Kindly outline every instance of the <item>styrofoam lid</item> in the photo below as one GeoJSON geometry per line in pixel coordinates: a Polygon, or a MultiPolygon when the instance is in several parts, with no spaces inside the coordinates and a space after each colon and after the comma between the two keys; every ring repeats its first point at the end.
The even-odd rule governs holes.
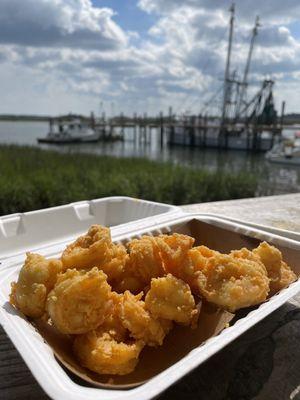
{"type": "Polygon", "coordinates": [[[101,224],[107,226],[113,226],[133,223],[139,221],[143,221],[143,226],[151,226],[156,220],[151,220],[151,218],[181,212],[179,208],[174,206],[126,197],[107,197],[109,198],[98,199],[73,203],[57,207],[23,213],[7,215],[0,218],[0,249],[1,259],[26,251],[31,251],[38,247],[47,246],[51,244],[69,240],[85,231],[93,224],[101,224]]]}

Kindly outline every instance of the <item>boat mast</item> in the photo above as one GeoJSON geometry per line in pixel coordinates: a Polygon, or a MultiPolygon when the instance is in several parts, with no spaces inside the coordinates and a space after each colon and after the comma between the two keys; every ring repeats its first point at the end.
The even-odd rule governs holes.
{"type": "Polygon", "coordinates": [[[228,45],[227,58],[225,71],[224,82],[224,88],[223,90],[224,92],[222,112],[221,125],[221,133],[222,133],[224,129],[224,125],[227,117],[227,112],[228,106],[230,103],[230,83],[231,85],[230,78],[230,62],[231,58],[232,42],[234,25],[235,5],[233,2],[229,10],[231,14],[230,19],[230,23],[229,38],[228,45]]]}
{"type": "Polygon", "coordinates": [[[252,57],[254,47],[255,39],[258,33],[258,29],[260,26],[259,16],[256,17],[256,18],[254,27],[252,31],[252,35],[251,39],[250,44],[247,60],[245,68],[244,73],[243,79],[241,83],[241,89],[236,111],[236,121],[240,116],[240,111],[243,106],[244,101],[247,89],[248,83],[247,81],[252,57]]]}

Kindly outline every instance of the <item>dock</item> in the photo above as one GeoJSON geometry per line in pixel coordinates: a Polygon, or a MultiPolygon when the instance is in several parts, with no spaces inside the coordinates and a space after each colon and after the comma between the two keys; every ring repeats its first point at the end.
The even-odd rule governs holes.
{"type": "Polygon", "coordinates": [[[133,141],[139,144],[152,144],[155,132],[155,137],[161,147],[178,145],[183,146],[202,148],[237,149],[252,151],[267,151],[272,147],[276,138],[281,138],[283,130],[298,131],[300,127],[296,127],[292,125],[284,125],[280,122],[272,125],[259,124],[234,124],[230,123],[221,125],[202,116],[195,116],[191,117],[186,120],[179,120],[174,117],[164,116],[161,114],[158,118],[136,117],[117,117],[106,120],[95,120],[94,127],[102,132],[102,139],[106,141],[113,138],[113,132],[118,132],[115,136],[116,140],[129,141],[133,141]],[[268,135],[268,140],[263,136],[268,135]]]}

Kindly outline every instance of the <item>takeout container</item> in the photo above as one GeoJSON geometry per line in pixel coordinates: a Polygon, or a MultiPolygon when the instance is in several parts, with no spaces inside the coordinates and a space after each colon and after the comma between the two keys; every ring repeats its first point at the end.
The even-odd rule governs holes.
{"type": "MultiPolygon", "coordinates": [[[[161,364],[155,357],[151,358],[153,365],[148,379],[135,388],[127,389],[96,388],[83,382],[67,371],[62,366],[56,359],[51,348],[33,326],[16,310],[7,302],[10,290],[10,282],[17,279],[18,273],[24,260],[24,254],[20,254],[20,248],[16,248],[17,255],[13,255],[10,247],[11,255],[2,261],[0,272],[0,321],[8,335],[22,356],[24,360],[39,383],[50,397],[54,399],[77,400],[102,400],[119,399],[148,400],[158,395],[175,382],[195,368],[251,327],[271,313],[300,290],[300,280],[295,282],[257,307],[243,310],[242,316],[237,315],[230,326],[217,335],[208,339],[205,337],[193,346],[187,348],[180,354],[180,336],[173,337],[174,343],[172,349],[179,354],[178,358],[174,357],[172,366],[166,362],[164,370],[160,368],[161,364]]],[[[300,253],[300,243],[294,240],[282,237],[218,217],[201,214],[180,214],[175,213],[169,213],[168,218],[158,216],[136,224],[135,229],[131,224],[113,227],[111,231],[114,241],[125,243],[133,237],[139,237],[144,234],[157,235],[162,233],[175,232],[188,234],[196,238],[196,244],[200,243],[220,251],[225,252],[245,246],[250,249],[257,246],[260,241],[265,240],[277,246],[283,253],[284,258],[298,275],[300,274],[300,263],[298,262],[300,253]]],[[[46,256],[54,257],[59,255],[65,247],[66,242],[73,239],[78,234],[71,230],[55,243],[44,241],[40,249],[37,245],[35,250],[46,256]]],[[[40,230],[41,241],[43,238],[43,230],[40,230]]]]}
{"type": "Polygon", "coordinates": [[[53,243],[58,243],[64,240],[70,240],[70,237],[75,237],[81,234],[88,229],[91,224],[101,224],[109,227],[126,224],[126,229],[135,228],[140,222],[147,224],[150,217],[153,224],[157,215],[160,221],[172,214],[181,212],[179,207],[160,203],[125,197],[109,197],[87,201],[76,202],[61,206],[23,213],[18,213],[0,217],[0,259],[25,251],[43,247],[53,243]]]}
{"type": "Polygon", "coordinates": [[[254,223],[247,221],[242,221],[242,222],[236,219],[226,217],[226,219],[235,222],[257,229],[272,233],[276,235],[282,236],[288,238],[298,241],[300,241],[300,233],[293,231],[281,228],[277,228],[272,226],[266,226],[268,225],[254,223]]]}

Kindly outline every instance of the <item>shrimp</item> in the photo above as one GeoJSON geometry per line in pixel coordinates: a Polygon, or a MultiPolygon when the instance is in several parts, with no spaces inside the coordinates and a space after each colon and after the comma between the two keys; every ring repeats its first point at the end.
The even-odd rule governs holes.
{"type": "Polygon", "coordinates": [[[18,277],[18,281],[12,283],[12,288],[10,296],[10,302],[26,315],[33,318],[39,318],[44,314],[47,295],[54,286],[56,282],[58,274],[62,271],[62,264],[60,260],[52,259],[45,259],[42,255],[31,253],[27,253],[27,257],[18,277]]]}
{"type": "Polygon", "coordinates": [[[49,293],[46,308],[56,328],[61,332],[67,334],[79,334],[87,332],[98,327],[113,310],[113,302],[111,288],[107,281],[106,275],[95,267],[89,271],[68,270],[59,276],[56,284],[53,290],[49,293]]]}
{"type": "Polygon", "coordinates": [[[195,314],[197,314],[197,310],[195,306],[195,302],[188,284],[181,280],[176,278],[170,274],[165,277],[152,279],[150,289],[145,298],[145,307],[151,314],[157,318],[161,318],[174,321],[188,326],[192,321],[195,314]]]}
{"type": "Polygon", "coordinates": [[[271,295],[279,291],[290,284],[292,282],[296,280],[297,276],[286,263],[282,260],[282,253],[276,247],[272,246],[265,242],[262,242],[257,248],[253,250],[253,254],[259,258],[266,268],[268,275],[270,279],[270,287],[271,295]]]}
{"type": "Polygon", "coordinates": [[[157,244],[156,238],[149,236],[144,236],[140,239],[135,239],[128,243],[129,253],[129,259],[128,263],[126,267],[129,275],[136,278],[139,281],[145,286],[150,282],[153,277],[161,276],[165,273],[162,260],[160,256],[160,250],[157,244]]]}
{"type": "Polygon", "coordinates": [[[85,334],[76,336],[73,345],[73,350],[79,361],[83,366],[99,374],[109,374],[124,375],[133,371],[137,365],[139,355],[144,346],[143,341],[134,341],[127,343],[119,342],[108,333],[103,331],[101,327],[85,334]]]}
{"type": "Polygon", "coordinates": [[[64,269],[73,268],[79,269],[84,268],[91,268],[98,265],[104,264],[107,260],[107,254],[112,244],[110,232],[109,228],[103,227],[99,225],[92,225],[86,235],[80,237],[74,242],[67,246],[62,255],[61,259],[64,269]]]}
{"type": "Polygon", "coordinates": [[[269,279],[265,268],[263,264],[248,259],[231,257],[230,255],[225,255],[221,254],[209,258],[205,268],[198,272],[197,283],[200,294],[208,301],[213,303],[232,312],[238,309],[258,304],[264,301],[267,297],[269,290],[269,279]]]}
{"type": "MultiPolygon", "coordinates": [[[[198,246],[187,250],[179,261],[174,264],[174,268],[171,268],[170,271],[173,275],[187,283],[188,283],[191,289],[194,294],[199,294],[197,279],[198,279],[198,271],[204,269],[209,259],[214,256],[221,253],[210,249],[205,246],[198,246]]],[[[169,264],[166,261],[166,268],[168,269],[169,264]]]]}
{"type": "Polygon", "coordinates": [[[125,267],[129,257],[127,253],[126,249],[123,245],[119,244],[112,244],[107,250],[102,263],[95,265],[100,269],[107,275],[109,284],[113,284],[118,281],[124,276],[125,267]]]}
{"type": "Polygon", "coordinates": [[[161,235],[157,237],[157,242],[160,249],[160,253],[163,261],[165,270],[170,273],[176,276],[180,275],[182,266],[187,256],[187,252],[191,249],[195,241],[192,237],[182,234],[175,233],[171,235],[161,235]]]}
{"type": "Polygon", "coordinates": [[[170,330],[172,326],[172,322],[165,319],[156,318],[147,311],[145,307],[145,302],[141,300],[143,292],[135,296],[127,290],[122,296],[120,304],[120,317],[124,327],[129,330],[131,337],[132,337],[138,340],[142,340],[146,345],[153,346],[162,345],[164,337],[170,330]]]}

